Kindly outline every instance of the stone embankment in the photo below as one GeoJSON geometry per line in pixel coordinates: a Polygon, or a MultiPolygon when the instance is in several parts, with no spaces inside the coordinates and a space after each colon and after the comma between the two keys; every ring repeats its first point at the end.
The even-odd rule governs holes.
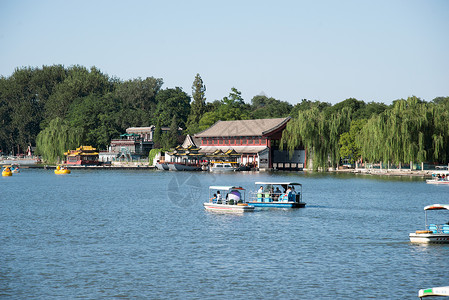
{"type": "Polygon", "coordinates": [[[370,168],[366,169],[362,168],[359,168],[355,169],[351,169],[331,170],[334,172],[350,173],[372,175],[398,176],[412,176],[427,177],[431,177],[433,171],[431,170],[421,170],[399,169],[374,169],[370,168]]]}

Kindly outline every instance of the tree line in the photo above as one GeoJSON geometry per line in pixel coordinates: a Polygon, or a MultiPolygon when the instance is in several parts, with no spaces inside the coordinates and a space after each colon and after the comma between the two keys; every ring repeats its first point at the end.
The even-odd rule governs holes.
{"type": "Polygon", "coordinates": [[[36,152],[49,162],[54,162],[58,157],[62,158],[64,151],[83,145],[91,145],[100,149],[107,149],[111,139],[118,138],[129,127],[135,127],[155,125],[157,129],[155,144],[163,149],[176,146],[178,127],[184,128],[183,133],[193,134],[209,127],[218,120],[230,120],[287,116],[293,107],[289,103],[264,96],[255,96],[252,104],[246,104],[241,96],[241,92],[233,87],[228,97],[210,102],[206,102],[206,88],[199,73],[195,76],[192,86],[192,97],[179,87],[163,89],[163,78],[146,77],[123,81],[115,77],[108,76],[95,67],[88,68],[78,65],[66,67],[59,65],[37,67],[29,67],[17,68],[10,77],[0,77],[0,153],[4,155],[24,153],[29,146],[36,147],[36,152]],[[170,127],[171,131],[162,133],[161,127],[170,127]]]}
{"type": "Polygon", "coordinates": [[[0,77],[0,149],[2,154],[23,154],[29,146],[36,146],[37,154],[52,163],[66,151],[82,145],[91,145],[99,149],[107,149],[111,139],[118,138],[129,127],[156,125],[154,141],[157,147],[167,149],[176,145],[178,141],[178,127],[183,128],[183,134],[194,134],[209,127],[219,120],[231,120],[293,117],[283,134],[281,146],[289,150],[301,147],[307,149],[308,157],[313,157],[314,168],[335,166],[344,161],[353,162],[358,160],[404,162],[425,161],[447,163],[449,159],[447,146],[449,139],[448,119],[449,98],[440,97],[428,102],[415,97],[393,101],[391,105],[373,102],[366,103],[360,100],[350,98],[334,105],[326,102],[302,100],[294,106],[287,102],[263,95],[255,95],[249,103],[245,102],[239,90],[232,87],[228,95],[210,102],[206,101],[206,87],[200,75],[196,74],[192,84],[191,96],[179,87],[163,88],[163,79],[151,77],[133,79],[124,81],[103,73],[95,67],[53,65],[36,68],[29,67],[17,68],[10,77],[0,77]],[[161,127],[171,127],[169,132],[162,132],[161,127]]]}
{"type": "Polygon", "coordinates": [[[299,110],[292,121],[288,123],[280,144],[286,149],[291,150],[303,146],[307,151],[308,157],[312,157],[314,170],[336,167],[343,162],[353,163],[357,161],[379,162],[404,163],[416,163],[427,162],[445,164],[449,163],[449,97],[438,97],[429,102],[424,101],[417,97],[413,96],[406,99],[395,100],[390,106],[373,102],[367,103],[351,98],[332,106],[318,102],[303,101],[299,110]]]}

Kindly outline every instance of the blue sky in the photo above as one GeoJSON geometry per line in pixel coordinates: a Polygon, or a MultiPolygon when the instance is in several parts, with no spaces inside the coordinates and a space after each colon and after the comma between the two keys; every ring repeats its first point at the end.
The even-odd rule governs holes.
{"type": "Polygon", "coordinates": [[[427,101],[439,96],[449,96],[449,1],[442,0],[332,1],[232,1],[102,1],[55,1],[14,1],[0,0],[0,76],[11,76],[16,67],[62,64],[67,67],[73,65],[96,66],[104,73],[124,80],[149,77],[164,78],[164,88],[180,87],[191,96],[192,83],[196,74],[200,74],[207,88],[206,97],[209,102],[227,96],[233,87],[241,91],[246,103],[262,92],[268,96],[294,104],[303,99],[326,101],[334,104],[351,97],[368,102],[373,101],[389,104],[394,100],[415,95],[427,101]]]}

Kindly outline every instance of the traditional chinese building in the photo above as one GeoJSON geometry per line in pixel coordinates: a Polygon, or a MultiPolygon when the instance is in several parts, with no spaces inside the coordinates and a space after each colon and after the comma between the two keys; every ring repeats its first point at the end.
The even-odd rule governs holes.
{"type": "Polygon", "coordinates": [[[195,135],[195,139],[200,139],[200,152],[206,156],[210,156],[218,150],[224,153],[230,152],[239,154],[238,162],[244,165],[248,164],[261,169],[302,169],[305,161],[305,150],[299,149],[294,151],[291,158],[288,151],[283,151],[279,149],[282,133],[291,118],[286,118],[264,119],[248,120],[226,121],[219,121],[209,128],[195,135]]]}
{"type": "MultiPolygon", "coordinates": [[[[119,159],[137,159],[148,156],[149,151],[154,148],[154,144],[153,139],[155,130],[155,126],[153,125],[149,127],[131,127],[126,129],[126,133],[120,135],[120,139],[112,139],[107,153],[109,154],[108,160],[112,158],[119,159]]],[[[170,127],[161,127],[162,133],[166,133],[170,131],[170,127]]],[[[178,128],[178,131],[181,132],[183,128],[178,128]]]]}
{"type": "Polygon", "coordinates": [[[75,149],[77,150],[69,150],[65,153],[66,157],[66,164],[71,165],[98,165],[99,163],[99,154],[97,151],[97,149],[90,146],[81,146],[77,148],[75,149]]]}

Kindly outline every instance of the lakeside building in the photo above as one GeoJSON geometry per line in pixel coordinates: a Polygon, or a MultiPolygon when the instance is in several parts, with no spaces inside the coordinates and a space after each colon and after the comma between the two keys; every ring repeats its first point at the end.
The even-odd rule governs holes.
{"type": "Polygon", "coordinates": [[[77,148],[75,149],[77,150],[69,150],[63,154],[67,155],[66,156],[66,164],[71,165],[98,165],[100,164],[99,159],[99,154],[96,149],[91,146],[81,146],[77,148]]]}
{"type": "MultiPolygon", "coordinates": [[[[108,151],[104,151],[100,152],[100,161],[106,162],[118,160],[137,160],[148,156],[150,150],[154,148],[154,143],[153,139],[156,126],[152,125],[148,127],[131,127],[126,129],[126,133],[120,135],[120,139],[112,139],[109,146],[108,151]]],[[[168,133],[171,129],[168,127],[161,127],[162,133],[168,133]]],[[[182,132],[182,128],[178,128],[178,132],[182,132]]]]}
{"type": "Polygon", "coordinates": [[[280,141],[283,131],[291,118],[285,118],[263,119],[228,121],[219,121],[206,130],[194,135],[194,140],[200,140],[196,146],[200,147],[199,153],[203,154],[206,157],[212,157],[216,154],[229,153],[238,154],[237,161],[242,165],[249,165],[259,169],[283,169],[300,170],[304,168],[306,157],[304,149],[296,149],[290,158],[289,152],[285,150],[280,150],[280,141]]]}

